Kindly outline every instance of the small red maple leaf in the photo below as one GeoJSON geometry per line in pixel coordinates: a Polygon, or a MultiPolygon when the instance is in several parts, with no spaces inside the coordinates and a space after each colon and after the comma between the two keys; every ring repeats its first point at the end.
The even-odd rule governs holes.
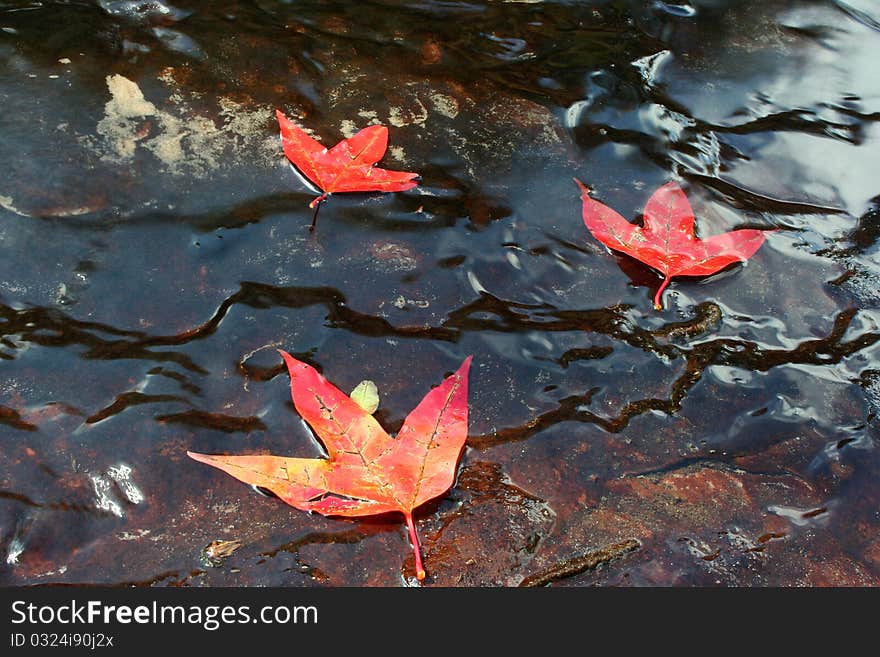
{"type": "Polygon", "coordinates": [[[288,119],[280,110],[275,110],[279,125],[283,150],[286,156],[306,178],[317,186],[323,193],[312,201],[309,207],[316,209],[311,228],[315,226],[318,205],[333,193],[373,191],[390,192],[408,190],[418,185],[414,180],[420,175],[416,173],[383,169],[374,166],[385,154],[388,142],[388,129],[381,125],[371,125],[328,149],[288,119]]]}
{"type": "Polygon", "coordinates": [[[670,181],[656,190],[645,206],[643,227],[632,224],[612,209],[590,197],[588,188],[578,180],[574,180],[581,190],[583,221],[595,238],[611,249],[625,253],[660,272],[664,279],[654,298],[655,309],[662,310],[662,293],[674,276],[703,276],[712,274],[737,261],[745,261],[755,253],[765,241],[765,231],[754,229],[741,229],[701,239],[694,234],[694,214],[685,194],[676,183],[670,181]]]}

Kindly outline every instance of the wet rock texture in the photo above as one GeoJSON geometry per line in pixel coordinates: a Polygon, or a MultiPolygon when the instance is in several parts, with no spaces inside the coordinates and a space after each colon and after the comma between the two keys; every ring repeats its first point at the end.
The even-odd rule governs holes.
{"type": "Polygon", "coordinates": [[[314,365],[344,391],[369,378],[379,386],[378,421],[392,433],[430,387],[472,353],[469,438],[454,488],[415,512],[430,587],[712,586],[875,586],[880,584],[880,459],[876,446],[880,383],[877,245],[878,238],[876,25],[880,17],[839,3],[695,2],[471,3],[99,2],[0,9],[0,154],[5,166],[0,196],[0,585],[113,583],[148,586],[415,586],[412,554],[401,517],[347,519],[305,514],[186,458],[186,451],[321,457],[322,450],[293,408],[278,347],[314,365]],[[701,280],[675,279],[657,313],[650,302],[661,278],[641,264],[606,250],[583,228],[575,176],[623,216],[635,221],[652,191],[668,180],[680,182],[694,208],[701,237],[741,227],[775,229],[749,263],[701,280]],[[328,147],[371,123],[390,127],[390,147],[380,166],[421,172],[420,186],[401,194],[335,194],[323,205],[316,232],[308,232],[314,195],[283,158],[273,112],[279,108],[328,147]]]}

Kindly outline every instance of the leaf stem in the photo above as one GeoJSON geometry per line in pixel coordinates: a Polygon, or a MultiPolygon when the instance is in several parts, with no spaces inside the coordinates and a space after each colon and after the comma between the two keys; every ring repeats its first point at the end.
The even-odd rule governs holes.
{"type": "Polygon", "coordinates": [[[413,547],[415,557],[416,573],[417,579],[420,581],[424,580],[427,575],[423,566],[418,538],[415,527],[412,515],[410,512],[404,512],[411,542],[413,547]]]}
{"type": "Polygon", "coordinates": [[[662,294],[670,282],[672,278],[667,275],[660,287],[657,291],[654,298],[654,304],[655,310],[663,310],[662,299],[662,294]]]}
{"type": "Polygon", "coordinates": [[[312,222],[309,228],[310,232],[315,230],[317,218],[321,203],[329,197],[330,193],[329,192],[321,195],[310,202],[309,207],[315,209],[312,222]]]}

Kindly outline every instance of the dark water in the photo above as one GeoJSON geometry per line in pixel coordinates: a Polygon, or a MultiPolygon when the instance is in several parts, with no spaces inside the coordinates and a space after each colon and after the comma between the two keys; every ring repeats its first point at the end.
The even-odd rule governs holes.
{"type": "Polygon", "coordinates": [[[880,460],[878,456],[880,160],[880,4],[871,0],[796,2],[683,2],[0,2],[0,368],[0,584],[90,583],[207,586],[394,586],[409,583],[414,565],[400,518],[334,519],[298,512],[184,456],[186,451],[321,455],[291,403],[277,347],[304,358],[345,391],[367,378],[380,385],[379,421],[393,432],[428,389],[471,353],[470,435],[455,488],[417,512],[430,584],[495,586],[537,582],[549,570],[556,585],[877,585],[880,581],[880,460]],[[654,188],[676,179],[689,195],[702,236],[746,226],[777,229],[752,259],[704,280],[675,279],[660,313],[650,303],[661,278],[639,263],[609,253],[585,231],[574,175],[626,218],[636,219],[654,188]],[[334,195],[323,207],[315,233],[309,233],[311,191],[295,178],[280,149],[274,108],[280,108],[329,144],[374,121],[390,126],[390,147],[383,166],[421,172],[421,186],[406,193],[334,195]],[[211,560],[204,549],[215,540],[242,542],[229,556],[211,560]]]}

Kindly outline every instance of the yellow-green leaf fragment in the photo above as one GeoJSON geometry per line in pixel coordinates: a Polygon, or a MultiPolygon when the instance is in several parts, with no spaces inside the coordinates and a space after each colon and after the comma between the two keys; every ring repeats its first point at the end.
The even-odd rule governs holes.
{"type": "Polygon", "coordinates": [[[372,381],[368,380],[364,380],[356,386],[350,395],[351,399],[357,403],[366,413],[373,414],[377,409],[379,405],[379,399],[377,385],[372,381]]]}

